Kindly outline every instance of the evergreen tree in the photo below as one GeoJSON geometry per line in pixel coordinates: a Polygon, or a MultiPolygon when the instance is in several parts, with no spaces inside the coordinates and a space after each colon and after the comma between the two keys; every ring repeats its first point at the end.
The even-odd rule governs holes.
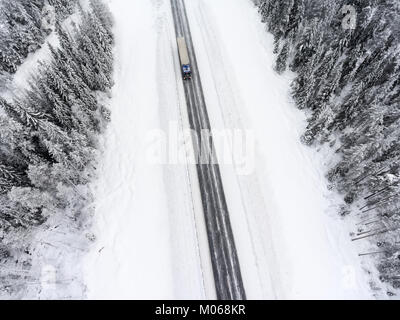
{"type": "MultiPolygon", "coordinates": [[[[98,102],[99,91],[106,92],[112,87],[113,49],[112,20],[107,8],[98,1],[91,1],[88,13],[82,9],[78,12],[77,1],[55,0],[23,0],[16,2],[4,0],[6,10],[2,12],[8,19],[9,25],[7,30],[0,28],[0,33],[6,36],[0,39],[0,72],[15,72],[28,53],[41,43],[39,38],[55,30],[39,29],[43,26],[39,21],[43,15],[41,10],[46,3],[54,7],[57,15],[57,28],[55,28],[60,40],[60,46],[56,48],[50,46],[51,57],[48,62],[40,64],[36,75],[29,79],[29,86],[23,93],[19,93],[11,100],[0,99],[0,257],[2,265],[22,266],[26,269],[30,268],[29,251],[35,245],[26,240],[55,221],[49,218],[59,215],[67,221],[57,221],[80,229],[78,217],[88,213],[88,208],[93,200],[88,184],[92,182],[94,175],[94,168],[98,154],[98,139],[109,120],[109,110],[98,102]],[[81,23],[71,32],[67,32],[62,23],[65,18],[75,12],[81,15],[81,23]],[[11,36],[12,31],[16,31],[15,35],[11,36]]],[[[22,291],[28,280],[22,276],[17,289],[22,291]]],[[[4,279],[4,275],[3,268],[0,272],[0,279],[4,279]]],[[[12,290],[17,290],[16,279],[12,290]]],[[[32,283],[39,282],[35,279],[29,279],[32,283]]],[[[0,282],[0,290],[4,289],[0,282]]]]}

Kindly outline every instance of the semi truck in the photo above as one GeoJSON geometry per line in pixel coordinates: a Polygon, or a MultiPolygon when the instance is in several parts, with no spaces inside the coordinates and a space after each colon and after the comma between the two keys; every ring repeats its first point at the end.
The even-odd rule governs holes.
{"type": "Polygon", "coordinates": [[[181,64],[181,68],[184,81],[185,80],[191,80],[192,76],[192,72],[191,67],[189,56],[186,42],[184,37],[178,37],[177,39],[179,55],[181,64]]]}

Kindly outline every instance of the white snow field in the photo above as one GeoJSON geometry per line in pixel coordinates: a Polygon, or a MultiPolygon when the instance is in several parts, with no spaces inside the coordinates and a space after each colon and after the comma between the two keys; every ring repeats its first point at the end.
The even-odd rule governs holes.
{"type": "MultiPolygon", "coordinates": [[[[249,149],[248,165],[254,157],[254,166],[244,172],[237,166],[221,163],[221,171],[246,292],[249,299],[368,299],[373,297],[345,223],[338,218],[335,209],[340,199],[328,190],[324,175],[324,156],[302,145],[298,139],[305,125],[305,117],[289,99],[290,75],[280,76],[273,71],[273,37],[267,33],[251,0],[185,0],[211,123],[214,129],[245,130],[255,137],[254,153],[249,149]]],[[[97,202],[94,230],[97,240],[85,262],[85,275],[88,299],[214,299],[215,295],[209,255],[195,168],[189,164],[153,164],[148,157],[149,143],[175,125],[180,129],[189,127],[187,116],[169,0],[108,0],[115,18],[116,54],[115,84],[111,106],[112,120],[104,145],[104,157],[100,169],[96,194],[97,202]]],[[[216,144],[219,151],[227,146],[217,139],[216,144]]],[[[231,151],[235,146],[227,144],[231,151]]]]}

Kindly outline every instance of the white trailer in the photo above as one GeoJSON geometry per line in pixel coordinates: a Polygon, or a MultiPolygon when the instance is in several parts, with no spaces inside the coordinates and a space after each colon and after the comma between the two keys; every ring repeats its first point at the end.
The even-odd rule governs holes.
{"type": "Polygon", "coordinates": [[[189,56],[186,42],[184,37],[178,37],[177,40],[178,48],[180,59],[182,71],[183,76],[184,80],[190,80],[192,75],[191,68],[190,60],[189,56]]]}

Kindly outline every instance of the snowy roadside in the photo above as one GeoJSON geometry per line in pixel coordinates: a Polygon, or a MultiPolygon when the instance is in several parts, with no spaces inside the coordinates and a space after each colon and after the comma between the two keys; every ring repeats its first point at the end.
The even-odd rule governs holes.
{"type": "Polygon", "coordinates": [[[96,187],[96,211],[93,231],[97,236],[97,240],[85,261],[84,271],[88,299],[204,299],[213,297],[211,277],[206,271],[209,254],[200,252],[208,248],[202,227],[197,218],[202,209],[192,167],[184,164],[151,163],[148,148],[159,135],[167,134],[171,125],[179,131],[185,121],[185,105],[169,0],[140,1],[110,0],[109,4],[115,19],[116,51],[115,86],[113,90],[111,103],[112,119],[105,140],[103,160],[99,169],[99,180],[96,187]]]}
{"type": "Polygon", "coordinates": [[[267,34],[251,1],[245,0],[194,0],[187,3],[192,30],[211,120],[215,129],[243,129],[253,131],[256,138],[255,169],[250,175],[238,175],[235,182],[235,170],[230,166],[223,166],[222,171],[244,278],[249,298],[326,299],[368,299],[374,297],[368,285],[368,277],[362,268],[356,247],[350,240],[348,225],[337,217],[337,209],[341,202],[340,197],[329,191],[324,176],[326,161],[322,152],[317,152],[302,145],[299,139],[305,125],[305,117],[288,98],[290,75],[283,77],[277,75],[272,69],[274,58],[272,53],[273,38],[267,34]]]}

